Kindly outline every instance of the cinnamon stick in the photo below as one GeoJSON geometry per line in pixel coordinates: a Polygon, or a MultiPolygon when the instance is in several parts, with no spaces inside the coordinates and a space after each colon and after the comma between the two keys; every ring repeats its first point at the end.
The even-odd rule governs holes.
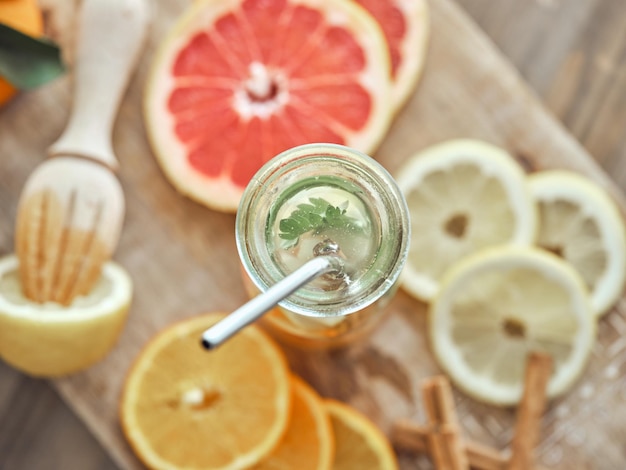
{"type": "Polygon", "coordinates": [[[460,432],[450,385],[446,377],[438,376],[426,380],[422,386],[423,400],[429,426],[428,445],[430,455],[437,469],[445,470],[465,470],[470,468],[460,432]]]}
{"type": "MultiPolygon", "coordinates": [[[[429,428],[412,422],[407,420],[400,420],[394,423],[392,430],[392,440],[395,446],[401,449],[417,453],[429,454],[429,446],[428,442],[429,428]]],[[[506,458],[497,450],[485,445],[472,441],[465,440],[464,445],[470,467],[476,470],[504,470],[508,462],[506,458]]]]}
{"type": "Polygon", "coordinates": [[[527,360],[523,395],[518,411],[515,429],[511,447],[512,453],[508,468],[512,470],[528,470],[534,468],[534,450],[539,440],[541,421],[547,402],[546,389],[552,373],[552,358],[547,354],[531,352],[527,360]]]}

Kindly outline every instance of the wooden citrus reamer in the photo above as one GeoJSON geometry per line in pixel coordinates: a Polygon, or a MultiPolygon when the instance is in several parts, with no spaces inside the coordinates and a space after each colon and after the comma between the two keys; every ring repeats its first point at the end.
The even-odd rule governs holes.
{"type": "Polygon", "coordinates": [[[119,167],[111,145],[112,128],[119,104],[147,31],[148,7],[145,0],[85,0],[80,15],[79,33],[76,39],[77,52],[75,66],[74,100],[68,125],[60,138],[50,149],[49,158],[35,170],[26,183],[19,201],[15,240],[17,254],[20,260],[20,274],[24,295],[37,302],[53,301],[69,305],[75,296],[88,293],[99,276],[102,263],[108,260],[118,243],[125,210],[122,188],[114,173],[119,167]]]}

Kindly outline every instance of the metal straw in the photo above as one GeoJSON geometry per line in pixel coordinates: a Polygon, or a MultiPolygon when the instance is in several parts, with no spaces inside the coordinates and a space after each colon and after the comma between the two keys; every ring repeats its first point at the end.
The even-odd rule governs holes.
{"type": "Polygon", "coordinates": [[[247,325],[255,321],[281,301],[318,276],[333,270],[341,270],[341,260],[336,256],[320,256],[312,259],[261,294],[240,307],[225,318],[209,328],[202,335],[202,345],[209,350],[217,347],[247,325]]]}

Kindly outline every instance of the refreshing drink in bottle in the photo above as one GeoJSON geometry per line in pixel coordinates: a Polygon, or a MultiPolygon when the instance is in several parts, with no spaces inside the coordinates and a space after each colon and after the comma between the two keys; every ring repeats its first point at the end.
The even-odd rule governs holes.
{"type": "Polygon", "coordinates": [[[281,341],[302,347],[323,348],[344,346],[370,332],[384,314],[384,307],[395,291],[396,283],[407,256],[410,226],[405,200],[389,173],[378,163],[366,155],[347,147],[330,144],[308,144],[285,151],[263,166],[250,182],[242,197],[236,221],[236,241],[242,264],[245,284],[251,296],[265,291],[316,257],[332,259],[332,268],[311,280],[262,317],[262,325],[281,341]]]}

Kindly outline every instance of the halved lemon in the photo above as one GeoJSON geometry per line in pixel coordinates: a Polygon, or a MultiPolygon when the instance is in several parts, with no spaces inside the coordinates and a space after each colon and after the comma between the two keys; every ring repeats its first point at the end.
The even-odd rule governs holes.
{"type": "Polygon", "coordinates": [[[429,312],[429,334],[435,357],[457,386],[479,400],[500,405],[514,405],[522,396],[526,358],[530,351],[546,352],[553,357],[554,372],[548,385],[548,395],[553,397],[567,390],[581,373],[588,358],[595,338],[596,325],[587,290],[582,279],[571,266],[554,255],[536,248],[499,247],[490,249],[466,258],[449,271],[442,282],[442,287],[429,312]]]}
{"type": "Polygon", "coordinates": [[[438,291],[441,278],[449,267],[463,257],[490,246],[505,244],[529,245],[533,242],[536,232],[537,219],[536,212],[526,181],[524,171],[508,153],[497,147],[477,140],[453,140],[431,147],[414,156],[397,174],[397,181],[407,200],[411,216],[411,243],[407,262],[401,278],[402,285],[411,294],[423,300],[431,300],[438,291]]]}
{"type": "Polygon", "coordinates": [[[623,219],[615,203],[604,190],[586,178],[571,172],[556,170],[533,174],[529,179],[531,192],[538,205],[540,220],[539,226],[538,245],[561,256],[581,274],[591,294],[591,301],[594,312],[599,316],[607,312],[623,292],[626,275],[626,232],[623,219]]]}
{"type": "Polygon", "coordinates": [[[32,301],[23,295],[18,270],[18,258],[12,254],[0,259],[0,357],[9,364],[22,371],[32,375],[49,377],[70,374],[86,368],[104,357],[115,344],[125,323],[132,296],[132,282],[125,270],[114,262],[108,262],[103,265],[101,277],[88,295],[77,297],[68,307],[52,302],[41,304],[32,301]]]}
{"type": "Polygon", "coordinates": [[[330,399],[326,399],[325,404],[330,417],[335,438],[335,456],[332,470],[398,470],[398,464],[393,450],[387,438],[379,428],[367,417],[355,409],[344,403],[330,399]]]}

